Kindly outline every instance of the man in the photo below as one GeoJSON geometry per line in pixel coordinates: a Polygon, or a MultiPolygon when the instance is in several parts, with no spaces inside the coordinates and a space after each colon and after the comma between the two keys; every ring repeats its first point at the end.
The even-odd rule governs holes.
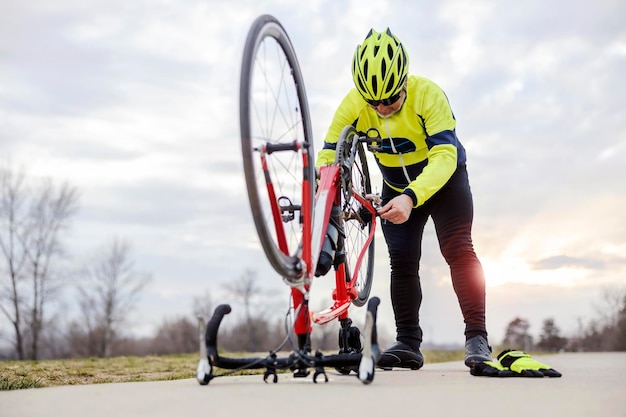
{"type": "Polygon", "coordinates": [[[423,231],[429,216],[433,220],[442,254],[450,267],[452,283],[465,321],[465,364],[471,368],[477,363],[491,360],[485,321],[485,283],[482,267],[473,249],[471,233],[473,214],[473,203],[466,168],[466,153],[455,132],[456,121],[444,92],[433,82],[425,78],[408,74],[408,56],[400,40],[388,29],[380,34],[372,29],[356,50],[353,58],[352,73],[355,86],[345,97],[335,114],[317,160],[317,166],[333,163],[337,139],[343,127],[351,124],[362,133],[374,127],[381,135],[381,147],[374,154],[383,176],[382,206],[379,210],[383,231],[389,252],[391,269],[391,294],[396,326],[396,343],[383,352],[377,366],[384,368],[401,367],[415,369],[422,368],[424,360],[420,348],[422,340],[419,313],[422,297],[419,272],[423,231]]]}

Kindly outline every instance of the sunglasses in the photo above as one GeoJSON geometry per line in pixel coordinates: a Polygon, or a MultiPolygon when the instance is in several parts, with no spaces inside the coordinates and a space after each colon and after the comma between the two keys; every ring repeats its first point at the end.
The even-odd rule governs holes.
{"type": "Polygon", "coordinates": [[[379,100],[370,100],[366,99],[366,102],[370,105],[374,107],[376,107],[380,105],[381,104],[385,106],[389,106],[392,105],[398,101],[401,95],[402,91],[405,91],[403,90],[405,89],[401,90],[396,94],[388,98],[379,100]]]}

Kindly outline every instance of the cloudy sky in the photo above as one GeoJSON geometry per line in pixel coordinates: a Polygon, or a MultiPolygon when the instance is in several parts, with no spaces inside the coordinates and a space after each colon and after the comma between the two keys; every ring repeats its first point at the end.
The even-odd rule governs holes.
{"type": "MultiPolygon", "coordinates": [[[[475,200],[474,241],[485,270],[488,284],[488,327],[493,343],[502,339],[506,324],[517,315],[531,320],[531,332],[539,333],[542,320],[551,316],[567,335],[574,335],[579,319],[584,323],[596,316],[604,290],[623,287],[626,274],[626,40],[626,4],[618,0],[493,1],[477,0],[403,1],[180,0],[54,0],[4,0],[0,5],[0,158],[3,165],[24,166],[29,176],[69,182],[80,190],[80,205],[66,243],[78,260],[117,236],[129,240],[137,269],[151,273],[154,279],[143,295],[128,330],[148,335],[164,318],[190,314],[192,298],[208,291],[216,302],[235,302],[225,295],[221,284],[237,279],[247,268],[257,271],[260,282],[286,310],[288,290],[268,265],[257,241],[244,189],[238,130],[238,80],[244,40],[251,23],[259,14],[270,13],[280,20],[292,39],[303,71],[311,109],[316,149],[320,148],[335,107],[351,86],[350,65],[352,52],[371,27],[381,30],[389,26],[408,48],[411,72],[433,79],[446,91],[456,116],[458,136],[468,150],[468,168],[475,200]]],[[[463,323],[431,223],[425,236],[422,278],[425,295],[422,313],[426,342],[463,343],[463,323]]],[[[382,298],[380,321],[387,334],[393,334],[386,249],[379,235],[374,294],[382,298]]],[[[314,293],[324,299],[326,281],[314,282],[314,293]]],[[[353,314],[358,323],[364,313],[356,309],[353,314]]]]}

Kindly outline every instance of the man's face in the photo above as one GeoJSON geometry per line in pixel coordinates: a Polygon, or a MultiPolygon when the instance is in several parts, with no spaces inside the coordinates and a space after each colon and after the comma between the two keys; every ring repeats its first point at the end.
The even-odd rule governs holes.
{"type": "Polygon", "coordinates": [[[375,106],[370,104],[370,107],[375,110],[378,116],[382,118],[387,118],[399,111],[402,106],[404,101],[406,97],[406,90],[403,89],[400,93],[398,100],[391,104],[387,105],[380,103],[375,106]]]}

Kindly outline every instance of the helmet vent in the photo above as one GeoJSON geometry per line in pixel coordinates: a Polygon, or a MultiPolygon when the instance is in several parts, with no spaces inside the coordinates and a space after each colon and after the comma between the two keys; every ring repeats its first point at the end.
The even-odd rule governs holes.
{"type": "Polygon", "coordinates": [[[378,91],[377,82],[377,78],[374,74],[374,76],[372,76],[372,89],[373,89],[372,93],[376,96],[378,91]]]}
{"type": "Polygon", "coordinates": [[[394,88],[395,84],[394,85],[395,78],[393,72],[390,76],[385,93],[389,93],[394,88]]]}
{"type": "Polygon", "coordinates": [[[360,90],[363,91],[367,91],[367,90],[362,81],[359,77],[358,79],[358,82],[360,90]]]}

